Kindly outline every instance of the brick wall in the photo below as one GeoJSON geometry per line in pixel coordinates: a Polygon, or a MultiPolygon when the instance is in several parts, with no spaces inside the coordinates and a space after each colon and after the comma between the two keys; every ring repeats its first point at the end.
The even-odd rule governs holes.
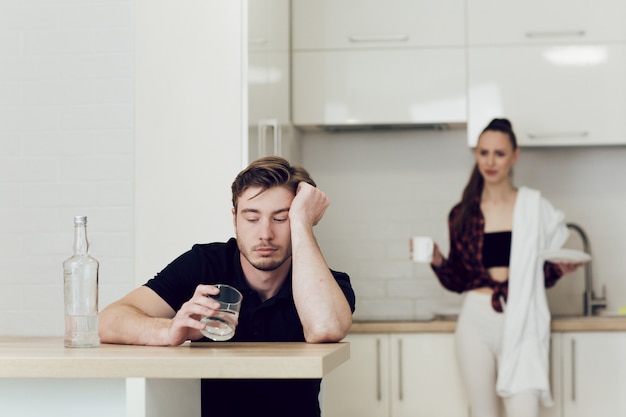
{"type": "Polygon", "coordinates": [[[92,254],[101,261],[100,305],[104,306],[132,288],[133,172],[133,59],[132,0],[65,1],[61,0],[4,0],[0,7],[0,334],[28,334],[61,335],[63,331],[62,261],[72,254],[73,215],[84,214],[88,216],[88,232],[92,254]]]}

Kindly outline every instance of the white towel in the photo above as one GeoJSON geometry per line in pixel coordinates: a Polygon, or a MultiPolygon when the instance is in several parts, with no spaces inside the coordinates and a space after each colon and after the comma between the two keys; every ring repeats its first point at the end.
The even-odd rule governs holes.
{"type": "Polygon", "coordinates": [[[545,292],[543,262],[538,255],[541,251],[561,248],[570,234],[565,224],[563,213],[557,210],[537,191],[522,186],[518,191],[513,217],[511,252],[509,269],[508,298],[505,308],[504,326],[501,357],[496,388],[499,396],[508,397],[524,391],[534,391],[538,393],[543,404],[547,406],[553,405],[549,382],[550,315],[545,292]]]}

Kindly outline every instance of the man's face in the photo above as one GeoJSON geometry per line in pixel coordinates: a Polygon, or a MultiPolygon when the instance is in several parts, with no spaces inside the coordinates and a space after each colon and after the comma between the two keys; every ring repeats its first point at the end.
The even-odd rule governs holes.
{"type": "Polygon", "coordinates": [[[238,200],[237,212],[233,211],[234,227],[239,249],[244,258],[254,267],[260,270],[268,271],[275,270],[291,258],[291,241],[290,226],[288,214],[294,196],[290,190],[280,185],[269,189],[256,196],[261,187],[251,187],[245,190],[238,200]]]}

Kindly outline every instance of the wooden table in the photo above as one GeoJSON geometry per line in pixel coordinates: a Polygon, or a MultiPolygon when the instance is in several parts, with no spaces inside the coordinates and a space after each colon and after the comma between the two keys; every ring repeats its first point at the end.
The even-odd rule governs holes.
{"type": "Polygon", "coordinates": [[[288,379],[307,378],[320,378],[349,359],[349,345],[345,343],[317,344],[299,343],[187,343],[177,347],[158,347],[103,344],[96,348],[65,348],[61,338],[19,337],[0,337],[0,378],[119,378],[133,377],[156,378],[272,378],[288,379]]]}
{"type": "MultiPolygon", "coordinates": [[[[50,411],[50,407],[37,408],[43,404],[81,401],[82,396],[76,392],[77,387],[86,394],[102,390],[106,380],[115,380],[120,392],[116,400],[115,395],[102,396],[102,406],[109,406],[112,401],[122,402],[114,412],[124,409],[127,417],[153,417],[179,415],[199,416],[200,404],[200,378],[320,379],[349,359],[350,352],[348,343],[311,344],[305,343],[186,343],[177,347],[157,347],[103,344],[95,348],[65,348],[62,338],[28,337],[0,337],[0,392],[0,415],[15,415],[17,408],[26,415],[72,416],[67,410],[50,411]],[[72,386],[69,390],[58,389],[65,383],[72,386]],[[58,395],[66,395],[68,400],[57,400],[58,395]],[[36,391],[37,401],[31,400],[36,391]]],[[[93,414],[99,407],[91,396],[85,403],[80,415],[93,414]]]]}

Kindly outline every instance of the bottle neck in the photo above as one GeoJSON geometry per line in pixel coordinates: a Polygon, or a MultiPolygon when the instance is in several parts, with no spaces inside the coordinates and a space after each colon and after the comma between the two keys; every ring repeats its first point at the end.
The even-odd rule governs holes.
{"type": "Polygon", "coordinates": [[[74,244],[73,248],[74,250],[74,254],[79,255],[86,255],[88,252],[88,244],[86,228],[86,224],[82,223],[78,223],[80,224],[75,224],[74,231],[74,244]]]}

